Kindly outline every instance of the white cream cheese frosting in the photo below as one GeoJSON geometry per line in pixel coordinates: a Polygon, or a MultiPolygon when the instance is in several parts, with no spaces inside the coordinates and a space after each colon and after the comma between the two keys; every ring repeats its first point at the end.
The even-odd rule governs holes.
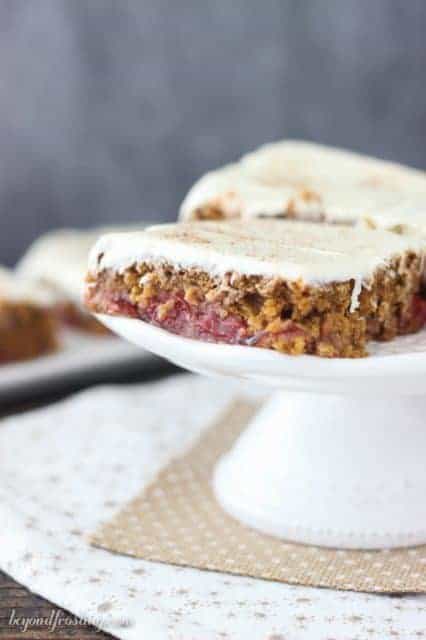
{"type": "Polygon", "coordinates": [[[55,293],[50,287],[41,284],[40,282],[17,275],[12,271],[0,266],[0,301],[19,303],[29,303],[46,307],[54,305],[57,300],[55,293]]]}
{"type": "Polygon", "coordinates": [[[88,254],[92,245],[100,235],[100,231],[83,231],[63,229],[46,234],[34,242],[18,264],[16,269],[19,274],[53,284],[66,300],[68,298],[80,304],[82,285],[84,278],[88,254]]]}
{"type": "Polygon", "coordinates": [[[426,173],[418,170],[351,152],[306,142],[289,140],[266,145],[243,157],[237,162],[208,173],[195,183],[181,205],[180,219],[189,220],[194,218],[198,209],[205,207],[217,208],[228,218],[279,217],[297,217],[303,219],[319,219],[343,223],[353,223],[363,215],[377,210],[404,209],[411,194],[417,194],[417,205],[426,208],[426,173]]]}
{"type": "Polygon", "coordinates": [[[187,268],[195,267],[214,275],[223,275],[229,272],[236,272],[240,274],[279,277],[288,280],[316,284],[354,280],[352,310],[356,309],[362,284],[367,284],[378,267],[386,265],[394,258],[410,250],[420,253],[422,243],[417,238],[401,236],[384,231],[375,232],[341,226],[330,226],[311,223],[266,220],[254,221],[249,226],[243,222],[206,222],[157,225],[140,232],[105,235],[98,240],[91,252],[89,262],[89,271],[93,273],[108,269],[120,272],[139,262],[169,263],[178,267],[187,268]]]}
{"type": "Polygon", "coordinates": [[[366,214],[361,217],[358,223],[360,227],[378,229],[383,229],[402,234],[416,234],[422,236],[424,244],[426,244],[426,206],[423,202],[419,202],[417,197],[414,195],[408,199],[403,207],[393,208],[385,210],[378,210],[366,214]]]}
{"type": "Polygon", "coordinates": [[[81,303],[82,290],[87,267],[87,262],[90,249],[99,236],[110,231],[123,231],[138,228],[138,225],[119,227],[102,227],[89,230],[62,229],[45,234],[34,242],[17,265],[17,273],[25,277],[38,280],[49,284],[57,289],[58,295],[62,295],[62,299],[68,299],[77,304],[81,303]]]}

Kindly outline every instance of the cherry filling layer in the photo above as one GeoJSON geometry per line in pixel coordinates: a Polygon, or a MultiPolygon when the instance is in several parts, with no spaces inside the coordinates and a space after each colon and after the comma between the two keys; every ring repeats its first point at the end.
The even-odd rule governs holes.
{"type": "MultiPolygon", "coordinates": [[[[349,330],[343,331],[339,322],[323,319],[319,333],[313,335],[308,328],[290,319],[284,319],[273,322],[273,329],[252,330],[246,319],[235,313],[228,313],[217,303],[205,301],[195,303],[187,301],[183,291],[160,292],[146,300],[142,299],[138,304],[133,303],[125,291],[94,286],[89,292],[87,302],[89,307],[103,313],[140,319],[177,335],[202,341],[276,348],[281,351],[303,352],[308,353],[315,353],[319,343],[322,349],[322,354],[332,358],[344,352],[345,348],[356,343],[363,343],[366,337],[378,339],[385,337],[373,324],[368,323],[367,336],[363,335],[355,320],[353,325],[349,324],[349,330]]],[[[409,310],[397,322],[398,326],[397,333],[409,333],[420,329],[426,324],[426,299],[420,295],[415,295],[409,310]]],[[[342,317],[345,323],[351,323],[350,319],[342,317]]]]}
{"type": "Polygon", "coordinates": [[[413,298],[413,302],[411,308],[411,321],[413,325],[414,329],[421,329],[426,323],[426,299],[425,295],[415,295],[413,298]]]}
{"type": "Polygon", "coordinates": [[[186,300],[183,292],[171,294],[164,292],[136,305],[121,295],[102,292],[102,308],[104,313],[137,318],[181,336],[204,341],[257,346],[268,346],[271,338],[292,341],[299,336],[307,335],[303,328],[290,320],[283,321],[279,329],[273,333],[262,330],[253,332],[249,330],[246,320],[235,314],[224,314],[223,309],[218,304],[206,302],[191,304],[186,300]]]}

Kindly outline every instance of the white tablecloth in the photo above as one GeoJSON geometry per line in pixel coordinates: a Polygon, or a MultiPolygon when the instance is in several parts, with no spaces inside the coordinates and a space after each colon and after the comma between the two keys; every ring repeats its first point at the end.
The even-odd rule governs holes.
{"type": "Polygon", "coordinates": [[[112,554],[89,547],[85,537],[139,491],[172,456],[184,450],[241,388],[227,381],[216,382],[191,376],[179,377],[148,386],[104,387],[87,391],[56,405],[2,421],[0,432],[0,567],[33,591],[121,638],[143,640],[172,638],[178,640],[215,640],[219,638],[261,640],[269,638],[292,640],[365,639],[370,638],[411,640],[426,630],[426,596],[395,598],[299,587],[153,563],[112,554]]]}

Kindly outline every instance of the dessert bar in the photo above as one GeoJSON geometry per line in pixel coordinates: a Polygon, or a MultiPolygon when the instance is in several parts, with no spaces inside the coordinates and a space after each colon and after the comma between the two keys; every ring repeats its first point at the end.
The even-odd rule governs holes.
{"type": "Polygon", "coordinates": [[[84,309],[82,302],[82,288],[86,271],[88,255],[91,247],[99,236],[109,230],[117,230],[121,229],[112,227],[87,230],[81,230],[63,229],[51,232],[37,239],[30,247],[17,266],[17,271],[24,276],[48,284],[57,291],[57,300],[55,309],[59,322],[76,329],[97,334],[108,334],[108,330],[84,309]]]}
{"type": "Polygon", "coordinates": [[[418,331],[426,321],[424,305],[419,297],[423,257],[423,250],[417,238],[401,236],[384,231],[374,232],[342,226],[270,220],[253,222],[249,225],[239,222],[207,222],[158,225],[136,233],[107,235],[100,238],[91,252],[85,298],[88,309],[97,313],[137,318],[184,337],[213,342],[268,348],[289,354],[313,354],[326,357],[358,357],[366,355],[366,345],[370,339],[389,340],[400,334],[418,331]]]}
{"type": "Polygon", "coordinates": [[[238,218],[278,217],[346,224],[352,224],[365,214],[408,207],[411,196],[415,195],[417,204],[426,207],[426,174],[422,171],[347,151],[301,141],[283,141],[266,145],[243,157],[237,162],[208,173],[192,187],[181,206],[180,215],[181,220],[214,220],[238,218]]]}
{"type": "Polygon", "coordinates": [[[0,364],[16,361],[30,359],[53,351],[57,345],[57,328],[55,316],[53,311],[54,297],[50,291],[33,282],[26,281],[16,276],[4,268],[0,268],[0,364]]]}

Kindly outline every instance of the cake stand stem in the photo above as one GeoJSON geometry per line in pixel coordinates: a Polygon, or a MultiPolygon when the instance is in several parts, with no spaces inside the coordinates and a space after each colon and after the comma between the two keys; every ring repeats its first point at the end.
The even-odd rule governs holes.
{"type": "Polygon", "coordinates": [[[220,460],[214,476],[214,487],[217,498],[227,512],[247,525],[283,539],[329,547],[358,548],[373,548],[404,546],[426,543],[426,398],[405,396],[353,396],[278,392],[267,402],[227,455],[220,460]]]}

